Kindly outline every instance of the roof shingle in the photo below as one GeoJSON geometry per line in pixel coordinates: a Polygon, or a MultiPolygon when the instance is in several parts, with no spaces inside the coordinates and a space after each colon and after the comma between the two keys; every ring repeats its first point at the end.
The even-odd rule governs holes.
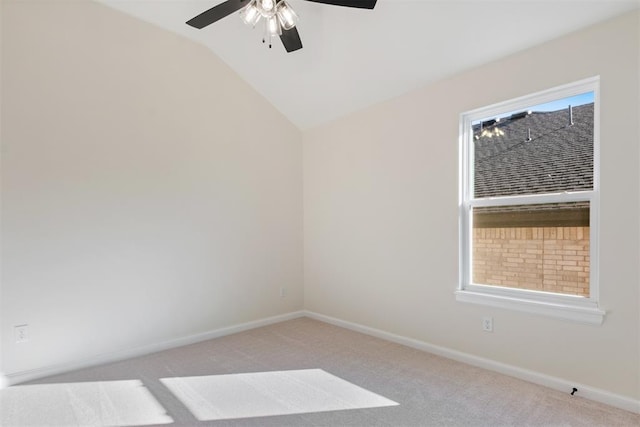
{"type": "Polygon", "coordinates": [[[491,125],[489,129],[499,128],[504,134],[490,137],[481,137],[481,124],[473,126],[475,138],[474,161],[474,192],[476,198],[516,195],[550,193],[568,191],[591,190],[593,186],[593,128],[594,104],[590,103],[573,108],[573,124],[570,124],[569,109],[547,112],[534,112],[505,119],[491,125]]]}

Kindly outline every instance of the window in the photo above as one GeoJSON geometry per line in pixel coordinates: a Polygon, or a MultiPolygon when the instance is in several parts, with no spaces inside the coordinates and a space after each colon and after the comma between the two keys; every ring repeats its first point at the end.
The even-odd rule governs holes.
{"type": "Polygon", "coordinates": [[[599,175],[598,106],[599,78],[586,80],[461,114],[460,143],[460,281],[456,295],[457,300],[537,313],[594,324],[601,324],[605,313],[598,307],[598,284],[597,280],[599,175]]]}

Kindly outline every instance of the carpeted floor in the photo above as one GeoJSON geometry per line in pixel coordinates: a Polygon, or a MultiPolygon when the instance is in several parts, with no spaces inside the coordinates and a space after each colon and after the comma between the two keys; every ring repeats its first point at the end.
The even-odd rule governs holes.
{"type": "Polygon", "coordinates": [[[301,318],[245,332],[121,362],[78,371],[10,388],[1,392],[2,425],[102,425],[269,426],[640,426],[639,415],[433,355],[307,318],[301,318]],[[247,413],[253,417],[216,419],[226,417],[237,417],[247,413]]]}

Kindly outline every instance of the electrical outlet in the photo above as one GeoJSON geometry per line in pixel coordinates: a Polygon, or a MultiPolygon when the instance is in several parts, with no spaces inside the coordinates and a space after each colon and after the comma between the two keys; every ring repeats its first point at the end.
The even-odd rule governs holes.
{"type": "Polygon", "coordinates": [[[286,288],[284,287],[280,287],[280,298],[285,298],[286,294],[286,288]]]}
{"type": "Polygon", "coordinates": [[[23,325],[19,325],[15,326],[15,342],[18,343],[23,343],[28,341],[29,340],[28,331],[28,325],[24,324],[23,325]]]}
{"type": "Polygon", "coordinates": [[[487,332],[493,332],[493,318],[491,317],[483,317],[482,322],[482,329],[487,332]]]}

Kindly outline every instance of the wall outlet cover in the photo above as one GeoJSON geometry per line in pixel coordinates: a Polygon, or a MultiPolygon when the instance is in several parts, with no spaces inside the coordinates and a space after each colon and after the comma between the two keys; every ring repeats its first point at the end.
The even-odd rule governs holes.
{"type": "Polygon", "coordinates": [[[15,328],[15,342],[18,343],[23,343],[29,341],[28,329],[28,325],[24,324],[22,325],[16,325],[15,328]]]}
{"type": "Polygon", "coordinates": [[[484,317],[482,320],[482,329],[487,332],[493,332],[493,318],[491,317],[484,317]]]}

